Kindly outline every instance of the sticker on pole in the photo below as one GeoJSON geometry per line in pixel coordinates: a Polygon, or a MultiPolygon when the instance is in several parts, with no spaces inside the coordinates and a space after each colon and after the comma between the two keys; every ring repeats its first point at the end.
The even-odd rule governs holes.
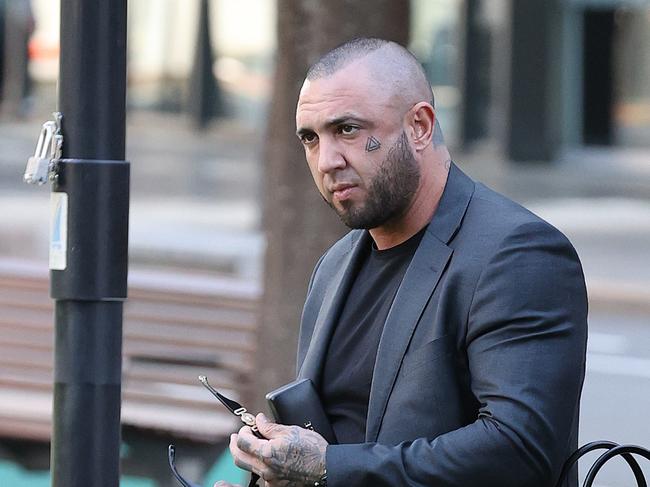
{"type": "Polygon", "coordinates": [[[50,233],[49,268],[52,270],[65,270],[67,266],[67,233],[68,197],[67,193],[57,192],[51,192],[51,210],[50,233]]]}

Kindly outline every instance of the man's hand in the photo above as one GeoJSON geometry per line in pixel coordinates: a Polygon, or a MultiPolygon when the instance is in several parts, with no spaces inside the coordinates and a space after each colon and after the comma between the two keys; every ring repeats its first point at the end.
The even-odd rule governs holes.
{"type": "Polygon", "coordinates": [[[241,468],[258,474],[266,483],[266,487],[296,487],[314,484],[325,473],[325,456],[327,441],[316,432],[296,426],[286,426],[270,422],[263,414],[257,414],[256,423],[259,431],[266,439],[258,439],[249,427],[245,426],[236,434],[231,435],[230,450],[236,465],[241,468]]]}

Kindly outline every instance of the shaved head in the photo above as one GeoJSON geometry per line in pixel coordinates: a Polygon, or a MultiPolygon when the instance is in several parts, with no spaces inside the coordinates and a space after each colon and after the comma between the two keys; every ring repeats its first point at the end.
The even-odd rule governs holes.
{"type": "Polygon", "coordinates": [[[427,102],[434,106],[433,94],[422,66],[412,53],[400,45],[394,42],[376,38],[358,38],[349,41],[337,47],[320,58],[308,71],[306,79],[313,80],[330,76],[344,67],[354,62],[363,62],[377,78],[395,93],[402,95],[411,104],[423,101],[427,102]]]}
{"type": "MultiPolygon", "coordinates": [[[[391,41],[375,38],[356,38],[338,46],[321,57],[309,70],[306,77],[306,82],[329,77],[351,64],[361,64],[366,68],[375,82],[381,86],[381,90],[393,99],[394,104],[405,111],[417,103],[426,102],[434,106],[434,96],[422,66],[415,56],[403,46],[391,41]]],[[[444,144],[442,133],[436,117],[433,141],[434,145],[444,144]]]]}

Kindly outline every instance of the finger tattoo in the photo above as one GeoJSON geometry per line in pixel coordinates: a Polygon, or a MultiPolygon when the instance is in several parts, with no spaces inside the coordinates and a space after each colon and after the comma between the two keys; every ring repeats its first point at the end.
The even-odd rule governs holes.
{"type": "Polygon", "coordinates": [[[240,435],[238,438],[237,445],[241,450],[246,452],[250,452],[252,448],[251,442],[247,439],[244,437],[240,435]]]}

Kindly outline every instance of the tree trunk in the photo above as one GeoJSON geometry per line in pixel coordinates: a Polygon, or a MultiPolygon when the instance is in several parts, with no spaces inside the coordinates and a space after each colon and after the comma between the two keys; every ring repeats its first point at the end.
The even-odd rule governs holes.
{"type": "Polygon", "coordinates": [[[260,317],[255,389],[251,401],[261,410],[265,408],[264,393],[295,379],[295,361],[300,315],[310,275],[317,260],[327,247],[347,231],[334,213],[321,199],[310,175],[302,149],[295,134],[295,109],[299,91],[308,67],[327,51],[347,40],[357,37],[378,37],[394,40],[404,45],[408,42],[410,15],[409,0],[332,0],[325,2],[313,0],[278,0],[278,42],[274,92],[270,111],[265,151],[265,203],[264,224],[267,240],[265,271],[265,292],[260,317]]]}

